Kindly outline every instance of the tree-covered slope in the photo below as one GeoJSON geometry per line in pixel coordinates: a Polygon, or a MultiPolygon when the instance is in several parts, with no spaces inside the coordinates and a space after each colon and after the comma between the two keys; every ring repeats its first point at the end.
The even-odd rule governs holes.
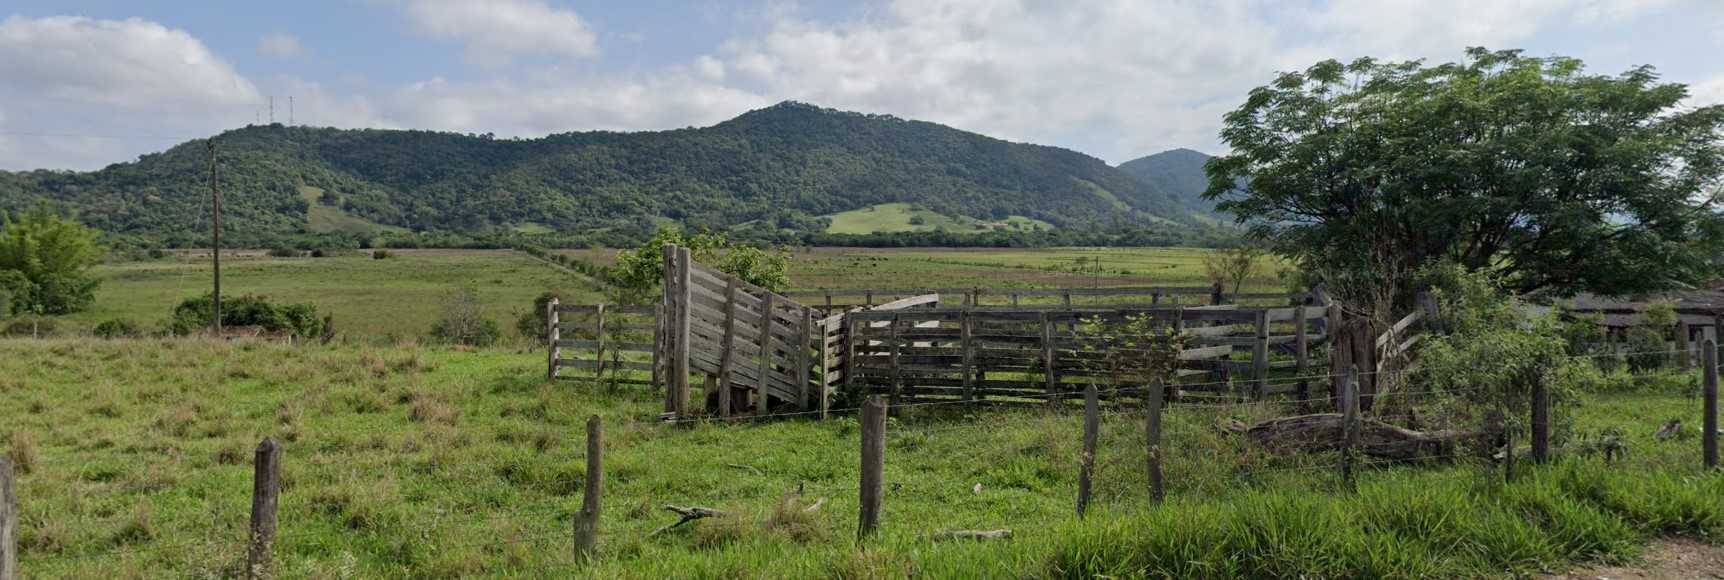
{"type": "Polygon", "coordinates": [[[1208,185],[1208,180],[1203,167],[1212,157],[1201,152],[1181,148],[1162,152],[1125,162],[1118,166],[1119,170],[1152,188],[1172,195],[1187,207],[1206,213],[1215,213],[1214,202],[1201,198],[1208,185]]]}
{"type": "MultiPolygon", "coordinates": [[[[519,140],[427,131],[254,126],[217,135],[225,227],[240,240],[309,232],[311,204],[324,204],[358,220],[422,231],[478,232],[530,223],[564,232],[646,230],[667,219],[698,227],[724,228],[747,223],[817,231],[817,217],[885,203],[912,203],[947,216],[986,219],[1023,216],[1062,227],[1197,223],[1189,207],[1153,185],[1142,183],[1094,158],[1059,148],[1012,143],[931,123],[836,111],[788,101],[706,128],[634,133],[582,132],[519,140]]],[[[85,222],[107,231],[185,243],[200,239],[208,225],[208,156],[201,139],[92,172],[0,172],[0,209],[15,210],[48,199],[76,210],[85,222]]]]}

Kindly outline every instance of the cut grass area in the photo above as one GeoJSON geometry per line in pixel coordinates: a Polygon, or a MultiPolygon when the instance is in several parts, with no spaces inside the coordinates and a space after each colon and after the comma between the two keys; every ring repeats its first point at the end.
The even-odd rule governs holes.
{"type": "MultiPolygon", "coordinates": [[[[1207,286],[1208,282],[1202,260],[1216,250],[1197,248],[1080,248],[980,249],[920,248],[891,249],[821,248],[795,254],[790,273],[793,286],[800,289],[834,288],[961,287],[1207,286]]],[[[1276,292],[1286,290],[1279,277],[1286,266],[1272,259],[1265,259],[1260,272],[1245,284],[1248,292],[1276,292]]]]}
{"type": "Polygon", "coordinates": [[[1052,224],[1022,216],[1010,216],[1005,220],[993,222],[962,216],[951,217],[926,209],[915,209],[910,203],[886,203],[826,216],[832,220],[826,232],[837,234],[867,234],[877,232],[910,232],[943,230],[955,233],[972,233],[988,231],[997,228],[1016,231],[1032,231],[1038,228],[1053,229],[1052,224]]]}
{"type": "MultiPolygon", "coordinates": [[[[332,314],[339,333],[351,336],[424,336],[442,312],[444,299],[451,290],[467,285],[477,289],[487,316],[498,321],[511,336],[515,316],[533,305],[531,300],[546,289],[556,289],[575,299],[598,299],[589,283],[524,254],[505,251],[390,250],[395,257],[376,261],[367,251],[326,258],[272,258],[252,252],[236,257],[223,256],[223,289],[224,295],[263,294],[279,301],[314,303],[323,312],[332,314]]],[[[207,252],[178,253],[159,260],[105,264],[93,270],[103,281],[91,309],[64,318],[73,326],[86,328],[111,318],[129,318],[149,328],[159,327],[180,301],[210,291],[211,267],[207,252]]]]}
{"type": "Polygon", "coordinates": [[[300,186],[297,191],[308,204],[308,229],[313,232],[326,233],[372,234],[387,232],[407,232],[405,228],[381,224],[350,214],[339,207],[320,203],[319,199],[324,193],[320,187],[300,186]]]}
{"type": "Polygon", "coordinates": [[[1073,411],[940,408],[910,409],[889,424],[883,528],[863,545],[856,542],[858,427],[853,418],[669,426],[655,421],[663,398],[647,389],[542,383],[543,353],[175,341],[8,341],[0,362],[0,449],[30,458],[19,480],[21,566],[29,577],[235,576],[243,562],[253,446],[266,435],[285,442],[285,458],[277,554],[282,577],[989,577],[1385,577],[1522,575],[1578,560],[1627,560],[1646,538],[1664,533],[1712,539],[1724,531],[1724,479],[1700,471],[1698,440],[1654,441],[1652,431],[1670,417],[1697,424],[1699,403],[1683,394],[1595,396],[1573,411],[1577,434],[1620,428],[1629,452],[1617,466],[1582,457],[1527,471],[1507,487],[1490,468],[1434,465],[1363,469],[1357,494],[1343,491],[1330,454],[1274,457],[1214,428],[1217,419],[1252,420],[1291,412],[1277,404],[1170,409],[1165,427],[1169,502],[1157,507],[1146,500],[1142,416],[1131,409],[1104,418],[1092,512],[1084,521],[1072,514],[1082,425],[1073,411]],[[605,505],[598,560],[577,567],[569,559],[570,525],[585,477],[582,423],[594,413],[606,420],[605,505]],[[663,504],[711,506],[733,514],[649,537],[674,518],[663,504]],[[936,530],[1013,528],[1014,539],[980,544],[933,542],[936,530]],[[805,495],[792,504],[784,496],[800,486],[805,495]]]}

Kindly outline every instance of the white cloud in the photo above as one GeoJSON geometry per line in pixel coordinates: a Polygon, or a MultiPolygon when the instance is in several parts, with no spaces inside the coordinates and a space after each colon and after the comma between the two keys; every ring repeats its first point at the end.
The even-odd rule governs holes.
{"type": "Polygon", "coordinates": [[[31,99],[55,99],[131,108],[147,107],[174,100],[189,106],[254,102],[259,98],[255,86],[188,33],[142,19],[108,20],[62,16],[35,18],[12,16],[0,22],[0,78],[5,78],[0,94],[31,99]]]}
{"type": "Polygon", "coordinates": [[[1689,98],[1685,101],[1686,105],[1693,106],[1724,105],[1724,75],[1707,80],[1695,83],[1689,86],[1689,98]]]}
{"type": "Polygon", "coordinates": [[[258,52],[266,56],[279,59],[290,59],[304,54],[304,49],[298,37],[287,33],[275,32],[264,35],[259,39],[257,47],[258,52]]]}
{"type": "Polygon", "coordinates": [[[491,0],[483,2],[466,0],[407,0],[405,9],[411,21],[423,34],[464,42],[470,60],[490,64],[504,63],[517,56],[536,55],[559,57],[589,57],[597,54],[596,36],[581,17],[571,10],[554,8],[542,0],[491,0]]]}
{"type": "Polygon", "coordinates": [[[564,81],[459,83],[438,78],[409,85],[386,97],[384,107],[392,120],[404,126],[466,132],[491,132],[507,136],[534,136],[578,130],[626,130],[659,129],[716,123],[745,110],[771,104],[767,99],[756,94],[703,81],[687,71],[680,70],[638,78],[589,79],[575,82],[564,81]]]}

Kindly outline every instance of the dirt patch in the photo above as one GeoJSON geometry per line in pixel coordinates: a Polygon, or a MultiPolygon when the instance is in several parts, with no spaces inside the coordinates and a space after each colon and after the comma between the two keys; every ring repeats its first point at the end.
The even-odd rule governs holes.
{"type": "Polygon", "coordinates": [[[1633,565],[1589,567],[1541,577],[1551,580],[1692,579],[1724,579],[1724,546],[1711,545],[1687,539],[1665,539],[1656,541],[1648,546],[1641,561],[1633,565]]]}

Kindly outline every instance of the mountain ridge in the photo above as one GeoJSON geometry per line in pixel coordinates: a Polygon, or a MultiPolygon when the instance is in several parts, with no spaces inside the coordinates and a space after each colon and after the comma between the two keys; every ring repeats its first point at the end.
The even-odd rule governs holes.
{"type": "MultiPolygon", "coordinates": [[[[529,139],[418,130],[344,129],[257,124],[217,134],[225,222],[240,239],[312,234],[312,206],[389,227],[422,232],[482,232],[530,225],[559,232],[650,231],[666,220],[719,230],[745,225],[818,232],[822,216],[889,203],[910,203],[944,215],[985,220],[1022,216],[1064,228],[1198,228],[1203,221],[1174,195],[1138,180],[1096,158],[1069,149],[1010,142],[925,121],[842,111],[787,101],[705,127],[635,132],[593,131],[560,133],[529,139]]],[[[15,211],[45,200],[70,208],[94,227],[114,233],[189,245],[207,230],[208,158],[203,139],[89,172],[47,171],[0,172],[0,210],[15,211]]]]}

